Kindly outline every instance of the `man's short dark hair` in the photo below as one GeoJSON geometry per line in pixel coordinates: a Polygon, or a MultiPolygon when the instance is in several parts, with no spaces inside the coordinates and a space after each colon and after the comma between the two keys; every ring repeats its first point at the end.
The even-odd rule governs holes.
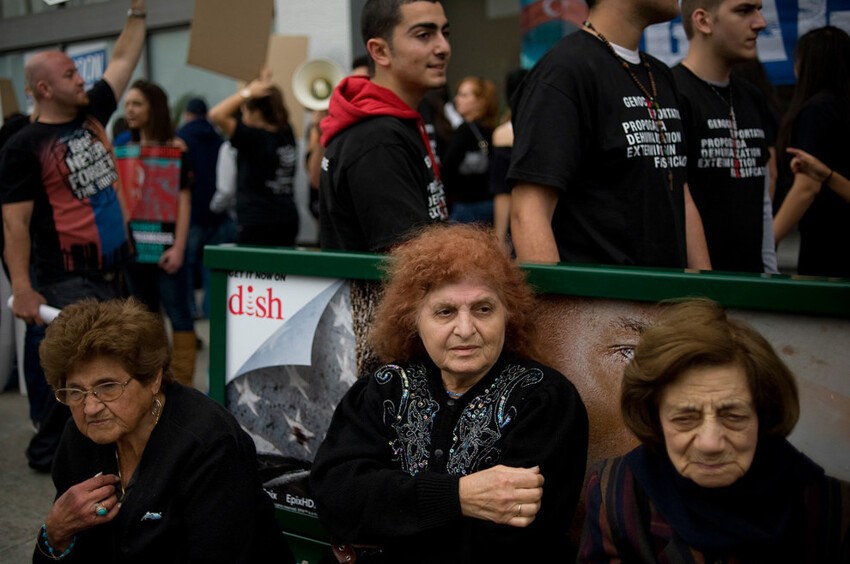
{"type": "Polygon", "coordinates": [[[709,12],[715,11],[723,0],[682,0],[681,5],[681,14],[682,24],[688,40],[692,39],[694,35],[692,16],[697,9],[703,9],[709,12]]]}
{"type": "Polygon", "coordinates": [[[429,1],[436,4],[440,0],[367,0],[361,15],[361,33],[364,44],[373,38],[379,38],[391,42],[394,27],[401,22],[401,6],[419,1],[429,1]]]}

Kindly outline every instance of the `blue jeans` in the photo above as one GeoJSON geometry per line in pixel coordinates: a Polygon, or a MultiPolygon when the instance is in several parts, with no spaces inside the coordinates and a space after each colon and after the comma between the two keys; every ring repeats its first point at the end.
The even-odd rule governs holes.
{"type": "Polygon", "coordinates": [[[479,222],[492,225],[493,221],[493,199],[473,202],[455,202],[452,207],[450,214],[450,220],[465,223],[479,222]]]}
{"type": "Polygon", "coordinates": [[[128,284],[131,294],[144,303],[152,312],[159,313],[163,308],[169,320],[173,331],[194,331],[194,320],[186,297],[189,293],[187,266],[185,262],[175,274],[168,274],[156,264],[136,263],[128,266],[128,284]]]}
{"type": "Polygon", "coordinates": [[[198,287],[197,276],[201,278],[201,287],[203,291],[203,297],[202,310],[204,319],[209,317],[209,290],[210,270],[203,266],[203,246],[236,242],[237,230],[236,222],[228,216],[217,226],[192,225],[189,230],[187,242],[186,257],[186,267],[188,274],[189,293],[187,297],[191,313],[195,317],[197,306],[195,299],[195,288],[198,287]]]}
{"type": "Polygon", "coordinates": [[[45,336],[45,327],[27,323],[24,342],[24,357],[23,361],[24,375],[29,406],[30,419],[37,424],[41,419],[42,413],[47,397],[51,392],[45,376],[40,364],[38,349],[45,336]]]}

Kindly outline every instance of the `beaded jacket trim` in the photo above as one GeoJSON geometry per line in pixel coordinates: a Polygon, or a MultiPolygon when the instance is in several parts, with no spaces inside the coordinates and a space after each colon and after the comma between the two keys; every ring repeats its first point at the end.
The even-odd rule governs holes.
{"type": "MultiPolygon", "coordinates": [[[[523,388],[536,385],[542,381],[544,374],[540,369],[524,367],[516,364],[506,364],[490,385],[466,404],[453,431],[447,466],[447,474],[463,476],[495,465],[501,456],[500,442],[504,428],[513,420],[517,412],[516,402],[523,394],[517,393],[523,388]]],[[[385,399],[383,405],[383,422],[392,429],[395,436],[390,442],[393,460],[399,462],[402,470],[411,475],[428,468],[431,451],[431,437],[435,420],[441,405],[432,395],[426,368],[424,364],[412,364],[406,368],[396,365],[385,365],[376,372],[375,377],[378,385],[400,385],[401,393],[397,400],[385,399]]]]}

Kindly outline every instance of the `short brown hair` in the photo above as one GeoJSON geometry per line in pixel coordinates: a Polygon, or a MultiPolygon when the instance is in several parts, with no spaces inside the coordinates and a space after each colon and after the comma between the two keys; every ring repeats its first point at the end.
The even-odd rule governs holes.
{"type": "Polygon", "coordinates": [[[134,298],[103,301],[85,299],[65,307],[46,329],[46,335],[39,348],[40,361],[48,382],[55,390],[64,386],[69,374],[85,363],[98,359],[108,359],[118,362],[129,375],[143,383],[153,380],[162,368],[164,382],[172,383],[173,379],[170,368],[171,354],[168,339],[161,316],[151,312],[140,302],[134,298]]]}
{"type": "Polygon", "coordinates": [[[524,272],[504,253],[503,248],[490,228],[473,224],[446,224],[438,223],[421,228],[410,238],[392,250],[385,264],[385,283],[369,337],[371,347],[382,361],[404,360],[425,355],[426,351],[417,331],[417,319],[420,307],[428,294],[442,285],[472,279],[488,285],[496,292],[506,308],[505,350],[545,363],[532,317],[536,300],[533,288],[527,283],[524,272]]]}
{"type": "Polygon", "coordinates": [[[664,442],[659,413],[660,400],[664,389],[689,369],[697,367],[737,365],[744,369],[758,418],[760,436],[786,437],[793,429],[799,417],[799,396],[794,376],[764,337],[745,322],[728,318],[720,304],[705,298],[690,298],[662,303],[665,309],[657,321],[642,334],[631,363],[625,368],[620,401],[624,422],[643,444],[658,451],[664,451],[664,442]]]}
{"type": "Polygon", "coordinates": [[[714,12],[724,0],[681,0],[681,14],[682,24],[688,40],[692,39],[694,34],[692,18],[693,12],[699,9],[703,9],[709,12],[714,12]]]}

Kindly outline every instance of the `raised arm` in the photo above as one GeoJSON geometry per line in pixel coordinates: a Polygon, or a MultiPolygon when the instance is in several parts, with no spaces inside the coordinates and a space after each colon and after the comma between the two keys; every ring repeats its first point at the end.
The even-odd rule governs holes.
{"type": "Polygon", "coordinates": [[[116,42],[110,61],[103,75],[104,80],[111,86],[116,100],[121,98],[128,85],[134,70],[140,58],[146,35],[146,9],[145,0],[131,0],[126,23],[116,42]]]}
{"type": "Polygon", "coordinates": [[[266,95],[271,85],[270,81],[263,79],[258,79],[249,83],[242,89],[224,99],[212,108],[208,114],[209,119],[213,122],[226,137],[230,138],[234,134],[237,124],[237,120],[234,115],[244,102],[251,98],[258,98],[266,95]]]}

